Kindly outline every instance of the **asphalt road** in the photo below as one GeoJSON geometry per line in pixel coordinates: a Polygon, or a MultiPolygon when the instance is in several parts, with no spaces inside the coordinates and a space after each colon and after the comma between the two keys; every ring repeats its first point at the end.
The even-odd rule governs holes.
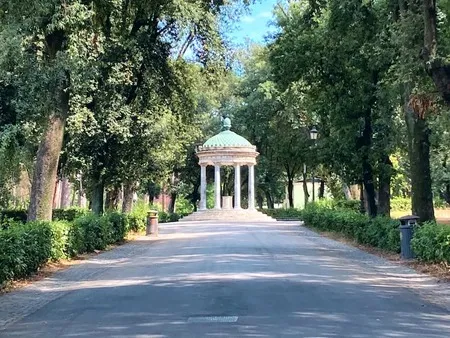
{"type": "Polygon", "coordinates": [[[298,225],[277,223],[255,225],[219,224],[182,224],[163,226],[159,240],[140,240],[99,256],[95,259],[60,273],[31,287],[0,298],[0,321],[5,316],[0,337],[286,337],[450,337],[450,313],[443,305],[435,304],[439,299],[427,298],[418,294],[422,277],[367,254],[333,241],[324,239],[298,225]]]}

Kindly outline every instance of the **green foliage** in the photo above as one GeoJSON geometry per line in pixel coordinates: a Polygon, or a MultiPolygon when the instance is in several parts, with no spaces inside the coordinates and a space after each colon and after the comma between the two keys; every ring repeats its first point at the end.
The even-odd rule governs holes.
{"type": "Polygon", "coordinates": [[[52,257],[52,231],[49,223],[30,223],[22,226],[12,227],[6,230],[0,232],[0,284],[12,279],[18,279],[23,278],[36,271],[52,257]]]}
{"type": "Polygon", "coordinates": [[[178,197],[176,201],[176,213],[182,216],[185,216],[190,214],[193,213],[194,209],[192,203],[185,198],[182,198],[178,197]]]}
{"type": "MultiPolygon", "coordinates": [[[[391,199],[391,207],[392,211],[400,211],[411,212],[412,208],[411,203],[411,199],[409,198],[396,197],[391,199]]],[[[439,198],[434,198],[433,204],[436,209],[443,209],[448,207],[448,205],[445,200],[443,200],[439,198]]]]}
{"type": "Polygon", "coordinates": [[[450,263],[450,226],[438,224],[432,222],[428,222],[420,226],[416,227],[414,230],[414,236],[412,242],[412,247],[415,254],[418,259],[428,262],[443,262],[450,263]]]}
{"type": "MultiPolygon", "coordinates": [[[[111,243],[111,230],[109,227],[110,225],[106,216],[99,217],[95,215],[89,215],[78,218],[74,222],[75,229],[76,228],[82,229],[81,234],[83,238],[83,248],[77,248],[78,250],[82,249],[84,251],[88,252],[92,252],[95,250],[101,250],[105,249],[107,245],[111,243]]],[[[77,238],[75,242],[80,243],[80,239],[77,238]]]]}
{"type": "Polygon", "coordinates": [[[391,210],[394,211],[404,211],[411,212],[411,200],[410,198],[406,198],[396,197],[391,199],[391,210]]]}
{"type": "Polygon", "coordinates": [[[64,221],[42,222],[35,222],[11,225],[8,229],[0,231],[0,285],[6,281],[26,277],[36,272],[49,260],[57,260],[74,257],[79,254],[105,249],[109,245],[123,241],[129,229],[129,219],[127,215],[116,213],[111,213],[100,217],[90,214],[78,218],[71,222],[64,221]]]}
{"type": "Polygon", "coordinates": [[[146,227],[146,225],[147,215],[150,210],[150,208],[148,204],[142,201],[138,201],[130,214],[128,214],[129,229],[132,231],[137,232],[145,231],[146,227]]]}
{"type": "Polygon", "coordinates": [[[400,248],[400,239],[398,227],[398,221],[383,217],[371,218],[358,212],[346,210],[335,210],[313,205],[309,205],[303,212],[303,219],[307,225],[323,231],[329,231],[341,233],[350,238],[354,239],[359,243],[373,246],[385,250],[395,252],[399,252],[400,248]]]}
{"type": "Polygon", "coordinates": [[[159,223],[163,223],[178,222],[181,217],[178,213],[168,213],[163,211],[158,213],[158,217],[159,223]]]}
{"type": "Polygon", "coordinates": [[[376,247],[387,251],[396,252],[400,252],[400,237],[398,229],[399,225],[398,221],[383,217],[370,218],[366,215],[364,215],[351,209],[353,206],[344,203],[337,207],[332,203],[328,202],[328,205],[309,204],[304,210],[290,209],[283,209],[261,210],[268,215],[277,219],[299,219],[304,221],[307,226],[323,231],[329,231],[343,234],[347,237],[355,240],[359,243],[376,247]]]}
{"type": "MultiPolygon", "coordinates": [[[[336,200],[331,200],[331,208],[336,209],[341,209],[355,211],[359,211],[360,209],[360,201],[358,200],[350,200],[338,199],[336,200]]],[[[320,206],[320,200],[318,203],[319,203],[320,206]]]]}
{"type": "Polygon", "coordinates": [[[268,215],[269,216],[274,218],[278,220],[282,220],[295,219],[301,220],[302,218],[302,210],[297,209],[293,208],[290,208],[286,209],[261,209],[260,211],[268,215]]]}
{"type": "Polygon", "coordinates": [[[22,210],[20,209],[16,210],[12,209],[14,210],[1,210],[0,213],[0,225],[2,225],[12,220],[13,221],[18,222],[25,223],[27,219],[27,212],[26,210],[22,210]]]}
{"type": "Polygon", "coordinates": [[[45,224],[49,224],[52,233],[51,242],[51,255],[49,259],[56,261],[74,256],[74,252],[72,247],[73,243],[70,242],[70,235],[73,228],[72,224],[66,221],[55,221],[50,223],[48,222],[45,224]]]}
{"type": "Polygon", "coordinates": [[[73,208],[63,209],[54,209],[53,212],[53,220],[57,221],[58,220],[62,220],[71,222],[75,220],[75,219],[85,215],[89,212],[87,209],[84,209],[76,207],[71,207],[73,208]]]}

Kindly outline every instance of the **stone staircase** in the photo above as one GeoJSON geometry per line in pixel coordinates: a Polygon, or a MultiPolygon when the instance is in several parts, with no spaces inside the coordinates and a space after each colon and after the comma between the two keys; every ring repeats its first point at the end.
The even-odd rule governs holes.
{"type": "Polygon", "coordinates": [[[232,209],[230,210],[220,210],[210,209],[203,211],[198,211],[179,220],[181,222],[211,221],[219,221],[242,222],[276,222],[276,220],[267,215],[260,212],[256,210],[249,210],[245,209],[237,210],[232,209]]]}

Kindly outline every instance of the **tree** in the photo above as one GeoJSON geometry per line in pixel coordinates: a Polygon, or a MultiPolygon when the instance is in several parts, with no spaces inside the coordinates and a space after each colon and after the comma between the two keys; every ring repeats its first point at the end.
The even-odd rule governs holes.
{"type": "Polygon", "coordinates": [[[448,19],[450,12],[450,6],[448,1],[426,0],[422,0],[424,29],[423,30],[424,42],[421,54],[427,72],[433,81],[437,89],[445,103],[450,107],[450,63],[447,58],[450,54],[450,39],[448,27],[449,23],[448,19]],[[439,19],[438,16],[441,12],[444,19],[439,19]],[[437,4],[441,5],[439,8],[437,4]],[[441,47],[439,51],[438,47],[441,47]]]}

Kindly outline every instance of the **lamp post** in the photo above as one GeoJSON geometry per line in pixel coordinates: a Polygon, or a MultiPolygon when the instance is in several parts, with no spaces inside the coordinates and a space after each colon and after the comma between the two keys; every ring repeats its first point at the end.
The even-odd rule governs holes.
{"type": "MultiPolygon", "coordinates": [[[[318,132],[316,128],[314,126],[310,131],[310,139],[313,140],[314,146],[315,146],[318,135],[318,132]]],[[[312,168],[312,201],[315,202],[315,180],[314,169],[314,165],[312,168]]]]}

